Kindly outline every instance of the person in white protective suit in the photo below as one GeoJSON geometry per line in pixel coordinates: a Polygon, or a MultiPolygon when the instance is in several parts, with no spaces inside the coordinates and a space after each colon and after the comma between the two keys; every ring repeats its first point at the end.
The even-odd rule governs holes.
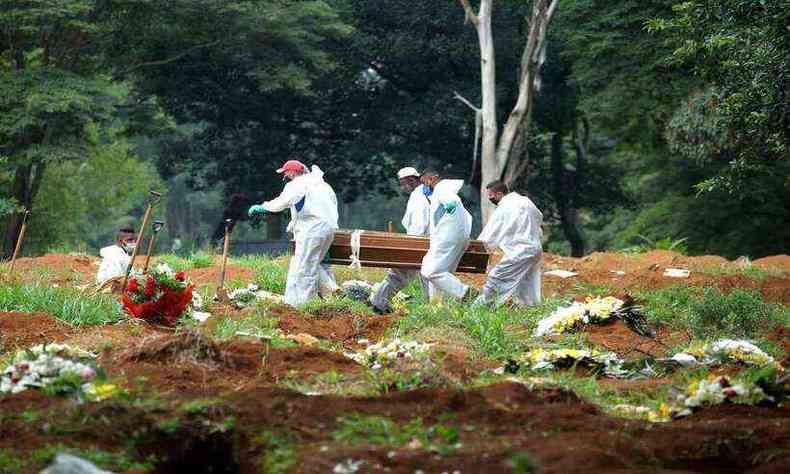
{"type": "Polygon", "coordinates": [[[431,170],[423,173],[422,180],[432,191],[430,198],[429,220],[430,244],[429,249],[422,262],[421,274],[433,287],[432,292],[438,291],[458,299],[469,300],[475,292],[453,275],[468,245],[472,226],[472,216],[465,208],[458,194],[464,183],[460,180],[442,180],[436,172],[431,170]]]}
{"type": "Polygon", "coordinates": [[[285,302],[292,306],[297,307],[318,296],[322,286],[337,286],[329,266],[323,266],[322,261],[334,239],[334,233],[338,226],[337,198],[332,188],[323,178],[324,173],[315,165],[309,172],[305,165],[295,160],[290,160],[276,171],[289,180],[278,198],[250,207],[249,216],[259,216],[269,212],[280,212],[290,208],[292,219],[289,229],[294,234],[295,252],[290,262],[284,298],[285,302]]]}
{"type": "MultiPolygon", "coordinates": [[[[430,202],[427,197],[431,189],[421,184],[419,171],[412,167],[407,167],[398,171],[397,175],[401,192],[409,193],[409,198],[404,216],[401,222],[406,231],[407,235],[421,237],[428,236],[430,224],[429,218],[430,202]]],[[[415,270],[401,269],[390,269],[385,279],[377,286],[376,291],[370,296],[370,302],[375,312],[381,314],[386,313],[390,311],[389,305],[392,297],[407,285],[415,278],[419,279],[426,297],[429,298],[429,286],[427,280],[415,270]]]]}
{"type": "Polygon", "coordinates": [[[118,233],[116,243],[113,245],[105,247],[100,250],[100,255],[102,259],[97,274],[97,282],[100,286],[111,279],[124,276],[131,260],[131,256],[137,243],[136,235],[133,229],[127,228],[121,228],[118,233]]]}
{"type": "Polygon", "coordinates": [[[478,239],[483,242],[488,251],[493,251],[499,247],[504,255],[500,262],[493,267],[488,274],[484,287],[475,304],[503,303],[510,302],[525,306],[535,305],[541,303],[542,229],[542,214],[528,197],[510,191],[507,185],[500,181],[495,181],[487,185],[488,199],[497,206],[478,239]]]}

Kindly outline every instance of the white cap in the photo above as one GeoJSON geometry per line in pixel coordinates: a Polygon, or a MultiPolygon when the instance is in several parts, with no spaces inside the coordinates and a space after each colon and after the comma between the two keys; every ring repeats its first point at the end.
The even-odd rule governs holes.
{"type": "Polygon", "coordinates": [[[399,179],[403,179],[407,177],[413,176],[418,178],[421,176],[419,172],[413,167],[405,167],[398,171],[397,175],[399,179]]]}

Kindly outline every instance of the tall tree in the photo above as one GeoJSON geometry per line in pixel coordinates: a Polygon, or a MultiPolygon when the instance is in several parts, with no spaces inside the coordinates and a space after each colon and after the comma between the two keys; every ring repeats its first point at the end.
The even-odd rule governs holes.
{"type": "MultiPolygon", "coordinates": [[[[526,135],[529,128],[533,106],[533,98],[536,87],[540,85],[540,69],[545,58],[545,43],[548,27],[560,0],[534,0],[525,47],[522,52],[519,76],[519,91],[516,103],[509,115],[500,135],[497,121],[496,104],[496,57],[493,38],[492,15],[494,7],[494,0],[482,0],[476,13],[468,0],[458,0],[465,12],[467,21],[473,25],[477,33],[480,51],[480,59],[482,104],[479,110],[475,109],[481,116],[482,127],[481,166],[481,195],[487,182],[503,178],[507,184],[511,184],[526,171],[528,160],[526,156],[526,135]]],[[[485,222],[492,209],[491,204],[481,198],[481,211],[485,222]]]]}
{"type": "MultiPolygon", "coordinates": [[[[8,156],[12,174],[11,195],[18,205],[30,209],[39,190],[45,170],[50,163],[70,159],[80,159],[86,151],[88,127],[109,117],[115,99],[112,85],[105,79],[95,75],[96,53],[91,44],[99,30],[92,17],[95,1],[82,0],[0,0],[0,27],[3,33],[0,39],[0,154],[8,156]]],[[[3,251],[7,256],[13,248],[21,223],[21,215],[15,214],[8,219],[3,244],[3,251]]]]}

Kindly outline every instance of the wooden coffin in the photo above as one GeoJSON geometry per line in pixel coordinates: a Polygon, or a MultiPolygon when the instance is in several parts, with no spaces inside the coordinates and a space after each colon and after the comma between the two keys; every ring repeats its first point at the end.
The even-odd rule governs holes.
{"type": "MultiPolygon", "coordinates": [[[[404,234],[370,231],[366,231],[361,234],[360,259],[362,266],[367,267],[420,269],[423,258],[429,247],[429,239],[424,237],[415,237],[404,234]]],[[[466,251],[459,264],[456,272],[469,273],[486,273],[489,257],[482,242],[478,241],[470,241],[466,251]]],[[[352,252],[351,243],[352,231],[340,230],[335,233],[334,241],[328,253],[329,262],[338,265],[350,265],[352,252]]]]}

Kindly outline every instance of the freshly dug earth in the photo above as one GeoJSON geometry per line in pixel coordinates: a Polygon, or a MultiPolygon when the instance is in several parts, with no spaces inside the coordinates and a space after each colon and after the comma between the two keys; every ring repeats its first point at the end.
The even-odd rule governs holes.
{"type": "Polygon", "coordinates": [[[333,314],[328,317],[313,317],[293,311],[290,307],[280,306],[272,309],[272,313],[279,318],[279,328],[287,334],[299,334],[304,333],[321,339],[325,339],[351,346],[356,345],[360,339],[366,339],[374,343],[381,338],[392,323],[392,316],[375,316],[351,314],[333,314]]]}
{"type": "Polygon", "coordinates": [[[0,354],[7,352],[12,352],[19,348],[24,348],[39,344],[50,342],[61,342],[71,334],[76,332],[73,327],[46,314],[40,313],[22,313],[13,312],[9,313],[0,313],[0,354]]]}
{"type": "Polygon", "coordinates": [[[34,392],[0,398],[0,411],[6,414],[0,428],[0,448],[10,448],[23,453],[41,445],[57,443],[115,451],[132,443],[139,458],[156,455],[156,472],[223,472],[258,473],[267,462],[282,458],[284,447],[296,458],[289,473],[336,473],[335,467],[350,460],[363,460],[358,472],[459,472],[470,473],[512,472],[510,461],[518,454],[527,455],[547,473],[590,472],[749,472],[772,473],[787,472],[785,451],[790,434],[790,409],[731,406],[713,407],[687,419],[663,425],[619,419],[601,413],[597,408],[578,399],[575,395],[554,389],[532,391],[517,383],[504,383],[466,391],[426,389],[368,398],[346,398],[327,396],[307,396],[288,390],[259,384],[242,386],[218,395],[159,384],[172,382],[148,378],[146,391],[134,394],[138,401],[156,395],[156,404],[115,401],[75,406],[62,399],[42,396],[34,392]],[[383,416],[402,425],[420,419],[426,428],[437,424],[458,429],[460,445],[439,456],[418,443],[407,446],[374,445],[361,439],[359,444],[336,441],[333,435],[342,418],[357,414],[383,416]],[[42,413],[40,422],[25,421],[22,413],[42,413]],[[259,436],[265,432],[283,441],[273,446],[259,436]]]}

